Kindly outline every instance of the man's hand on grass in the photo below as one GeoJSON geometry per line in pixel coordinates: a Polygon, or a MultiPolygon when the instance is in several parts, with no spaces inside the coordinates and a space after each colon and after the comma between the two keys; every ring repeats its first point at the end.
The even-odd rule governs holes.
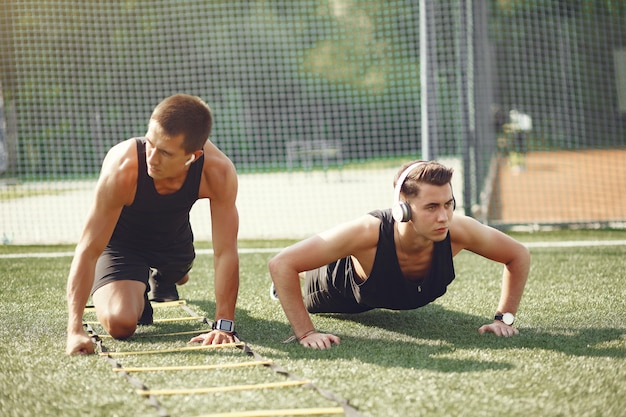
{"type": "Polygon", "coordinates": [[[188,343],[200,343],[203,345],[214,345],[228,343],[233,343],[237,342],[236,337],[234,333],[227,332],[219,330],[213,330],[213,331],[206,333],[201,334],[192,338],[188,343]]]}
{"type": "Polygon", "coordinates": [[[332,334],[329,334],[317,332],[314,332],[299,340],[299,343],[303,346],[308,348],[319,349],[326,349],[331,348],[333,344],[340,344],[340,338],[332,334]]]}
{"type": "Polygon", "coordinates": [[[489,332],[493,333],[498,336],[502,336],[506,337],[513,336],[519,334],[519,330],[511,325],[508,325],[499,320],[495,320],[493,323],[486,325],[481,326],[478,330],[479,333],[482,334],[489,332]]]}
{"type": "Polygon", "coordinates": [[[78,333],[68,333],[67,340],[66,348],[66,352],[68,355],[79,354],[93,354],[95,350],[94,345],[91,339],[87,333],[83,331],[78,333]]]}

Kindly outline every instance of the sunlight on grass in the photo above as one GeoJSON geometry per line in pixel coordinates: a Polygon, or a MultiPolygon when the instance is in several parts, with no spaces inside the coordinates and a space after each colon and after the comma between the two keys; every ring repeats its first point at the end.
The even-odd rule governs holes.
{"type": "Polygon", "coordinates": [[[30,188],[18,186],[14,186],[10,187],[0,187],[0,201],[5,201],[22,198],[49,195],[59,195],[72,190],[68,189],[70,188],[64,189],[42,188],[30,188]]]}
{"type": "MultiPolygon", "coordinates": [[[[310,351],[295,343],[281,343],[292,332],[279,303],[269,300],[267,262],[273,253],[241,253],[241,283],[236,320],[240,336],[256,352],[295,375],[350,401],[363,417],[394,416],[506,415],[515,417],[575,415],[580,416],[620,416],[626,405],[626,330],[626,313],[622,307],[626,284],[622,277],[626,246],[609,247],[534,248],[531,275],[518,317],[519,337],[505,338],[478,334],[477,328],[491,319],[499,294],[502,268],[466,252],[455,257],[457,277],[444,297],[421,309],[403,312],[378,310],[356,315],[314,315],[316,327],[340,335],[342,343],[326,351],[310,351]]],[[[0,258],[4,284],[0,305],[0,355],[3,365],[0,381],[0,404],[3,416],[44,415],[83,416],[87,409],[92,416],[130,415],[157,416],[157,410],[103,358],[96,355],[67,357],[64,353],[66,320],[65,283],[71,258],[0,258]]],[[[338,405],[306,386],[200,395],[177,395],[158,397],[159,403],[173,416],[260,409],[334,407],[338,405]]],[[[132,375],[153,390],[273,383],[287,379],[265,366],[142,373],[132,375]]],[[[125,367],[233,364],[252,360],[238,348],[124,356],[115,359],[125,367]]],[[[158,337],[151,334],[207,330],[209,325],[195,322],[171,322],[139,327],[137,335],[126,341],[102,340],[110,351],[140,351],[186,347],[191,335],[158,337]]],[[[212,319],[214,312],[212,256],[205,254],[198,255],[189,283],[178,289],[192,311],[212,319]]],[[[3,253],[66,251],[68,247],[6,247],[3,253]]],[[[248,241],[244,247],[282,247],[287,241],[248,241]]],[[[157,317],[169,318],[181,316],[179,309],[155,309],[157,317]]],[[[583,239],[590,234],[563,232],[562,239],[583,239]]],[[[547,239],[557,241],[559,233],[549,233],[547,239]]],[[[91,311],[85,319],[96,319],[91,311]]]]}

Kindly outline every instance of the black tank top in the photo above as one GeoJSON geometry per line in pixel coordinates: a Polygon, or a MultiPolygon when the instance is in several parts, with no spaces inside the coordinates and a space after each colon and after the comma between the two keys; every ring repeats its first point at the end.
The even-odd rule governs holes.
{"type": "Polygon", "coordinates": [[[401,271],[397,257],[394,236],[394,222],[390,209],[372,211],[371,215],[381,220],[377,250],[371,273],[366,281],[353,288],[357,301],[370,307],[400,310],[414,309],[425,305],[446,293],[447,286],[454,280],[455,275],[450,237],[449,233],[443,241],[435,242],[430,269],[424,279],[418,282],[405,279],[401,271]]]}
{"type": "Polygon", "coordinates": [[[159,253],[164,253],[170,256],[174,253],[193,251],[193,235],[189,219],[189,213],[198,196],[203,166],[204,156],[202,155],[196,163],[191,164],[182,187],[174,193],[165,195],[159,194],[155,188],[153,179],[147,174],[146,149],[146,138],[135,138],[137,147],[138,169],[137,189],[133,203],[129,206],[124,206],[109,244],[159,253]]]}

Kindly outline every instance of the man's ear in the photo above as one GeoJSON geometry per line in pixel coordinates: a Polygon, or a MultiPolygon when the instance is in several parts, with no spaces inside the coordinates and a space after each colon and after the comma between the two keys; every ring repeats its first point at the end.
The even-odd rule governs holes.
{"type": "Polygon", "coordinates": [[[201,156],[203,153],[203,151],[202,150],[198,150],[193,152],[190,158],[185,164],[187,166],[188,166],[201,156]]]}

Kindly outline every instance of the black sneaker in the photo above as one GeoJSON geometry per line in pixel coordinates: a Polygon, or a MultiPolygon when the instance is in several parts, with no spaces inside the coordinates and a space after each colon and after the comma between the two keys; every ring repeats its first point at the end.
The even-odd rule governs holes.
{"type": "Polygon", "coordinates": [[[144,309],[141,316],[136,324],[141,325],[149,325],[153,323],[153,308],[148,298],[148,292],[147,289],[144,295],[144,309]]]}
{"type": "Polygon", "coordinates": [[[171,284],[165,284],[161,283],[156,279],[160,274],[158,270],[152,269],[149,281],[149,284],[152,290],[152,300],[157,302],[161,302],[174,301],[179,300],[179,295],[175,283],[171,284]]]}

